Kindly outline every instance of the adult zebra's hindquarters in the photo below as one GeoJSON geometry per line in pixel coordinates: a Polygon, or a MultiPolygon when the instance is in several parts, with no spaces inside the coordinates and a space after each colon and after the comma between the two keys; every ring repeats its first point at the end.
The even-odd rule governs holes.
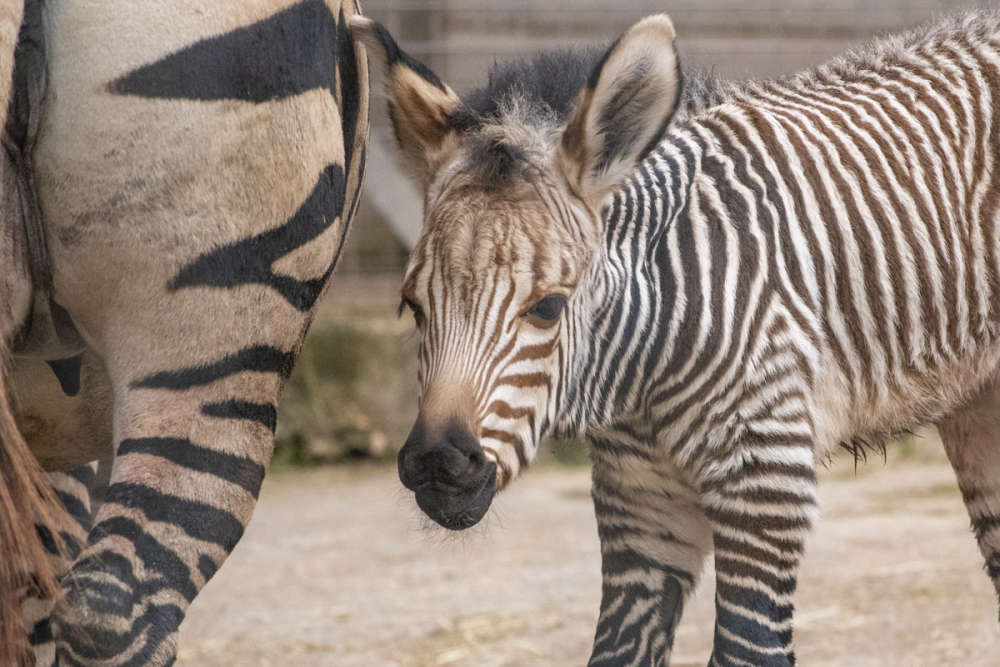
{"type": "Polygon", "coordinates": [[[363,48],[351,39],[346,22],[358,9],[352,0],[242,0],[230,2],[45,3],[45,63],[50,82],[34,162],[52,269],[51,301],[63,307],[112,386],[115,458],[110,484],[83,550],[62,581],[67,604],[32,626],[31,638],[39,661],[94,665],[171,663],[175,657],[177,630],[188,605],[236,545],[254,506],[272,446],[277,402],[321,295],[328,284],[357,204],[368,131],[367,65],[363,48]]]}
{"type": "Polygon", "coordinates": [[[609,665],[667,662],[681,605],[712,549],[716,566],[716,628],[712,664],[785,666],[793,662],[792,617],[798,565],[816,508],[816,464],[840,442],[880,441],[920,423],[939,423],[994,584],[1000,589],[1000,473],[992,388],[1000,372],[1000,256],[997,139],[1000,81],[1000,14],[982,11],[878,41],[859,52],[788,80],[702,87],[703,100],[683,93],[669,128],[655,112],[676,108],[676,87],[662,85],[657,63],[676,63],[671,38],[640,46],[628,32],[585,79],[566,66],[539,86],[537,71],[503,70],[462,102],[430,72],[401,53],[384,30],[365,28],[370,47],[386,54],[390,107],[402,148],[426,188],[425,225],[409,264],[402,294],[421,330],[420,373],[422,400],[448,385],[464,407],[465,424],[497,463],[504,483],[525,466],[542,435],[586,432],[591,450],[605,589],[591,663],[609,665]],[[589,182],[626,164],[612,197],[588,196],[589,182]],[[581,90],[575,107],[557,94],[568,79],[581,90]],[[640,55],[612,77],[621,52],[640,55]],[[541,308],[554,295],[564,300],[562,309],[541,308]],[[647,145],[633,136],[640,131],[661,142],[647,145]],[[586,123],[588,104],[604,107],[586,123]],[[615,114],[637,111],[630,124],[615,114]]]}

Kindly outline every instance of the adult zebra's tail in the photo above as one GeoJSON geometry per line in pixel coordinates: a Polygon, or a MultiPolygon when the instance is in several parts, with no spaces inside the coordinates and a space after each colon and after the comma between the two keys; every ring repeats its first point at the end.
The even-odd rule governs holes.
{"type": "MultiPolygon", "coordinates": [[[[63,524],[63,511],[40,466],[31,453],[18,430],[8,399],[4,382],[4,370],[8,356],[3,334],[4,327],[0,326],[0,665],[20,665],[29,661],[27,634],[22,615],[22,601],[29,591],[46,599],[55,599],[59,591],[54,562],[48,555],[42,538],[57,534],[53,529],[63,524]]],[[[23,2],[0,2],[0,129],[4,122],[10,95],[14,61],[14,52],[23,15],[23,2]]],[[[0,294],[0,308],[8,307],[7,294],[0,294]]],[[[0,222],[4,222],[2,195],[0,191],[0,222]]]]}
{"type": "MultiPolygon", "coordinates": [[[[18,430],[0,372],[0,665],[20,665],[30,662],[26,629],[23,622],[22,607],[26,594],[55,602],[60,590],[55,568],[61,543],[73,534],[73,523],[61,505],[45,474],[18,430]]],[[[7,351],[0,340],[0,370],[6,361],[7,351]]]]}

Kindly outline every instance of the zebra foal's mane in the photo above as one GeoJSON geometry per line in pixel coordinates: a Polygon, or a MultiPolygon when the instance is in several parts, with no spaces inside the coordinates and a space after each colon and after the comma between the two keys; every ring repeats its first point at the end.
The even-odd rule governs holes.
{"type": "MultiPolygon", "coordinates": [[[[486,84],[472,90],[462,97],[462,104],[449,119],[451,127],[463,134],[472,135],[491,125],[502,126],[511,119],[539,129],[557,129],[566,125],[580,91],[587,85],[588,79],[606,51],[606,45],[590,45],[541,52],[529,58],[494,63],[489,71],[486,84]]],[[[722,103],[737,87],[717,77],[709,67],[685,67],[682,71],[682,90],[677,115],[683,117],[722,103]]],[[[473,143],[473,153],[470,163],[476,167],[485,183],[503,183],[509,176],[530,167],[520,148],[507,142],[484,139],[473,143]]]]}
{"type": "MultiPolygon", "coordinates": [[[[503,123],[506,112],[517,106],[522,120],[536,126],[565,125],[579,92],[586,86],[590,74],[606,51],[607,44],[569,47],[542,52],[530,57],[494,63],[488,73],[486,83],[462,95],[462,105],[450,118],[451,127],[461,132],[474,132],[488,124],[503,123]]],[[[939,35],[946,36],[959,29],[985,38],[1000,10],[983,10],[951,15],[919,25],[907,31],[877,37],[848,50],[824,64],[774,79],[786,82],[811,78],[818,73],[832,70],[842,75],[857,69],[870,69],[903,52],[911,45],[939,35]]],[[[773,79],[723,80],[710,67],[683,65],[682,70],[682,90],[677,112],[679,117],[700,112],[731,99],[743,88],[764,84],[773,79]]]]}
{"type": "MultiPolygon", "coordinates": [[[[578,95],[585,86],[591,73],[606,51],[606,45],[590,45],[542,52],[530,58],[494,63],[489,72],[486,84],[467,93],[462,99],[462,106],[452,118],[452,125],[460,130],[478,129],[487,123],[501,121],[505,110],[516,104],[524,111],[524,119],[539,125],[550,122],[564,124],[568,119],[578,95]]],[[[733,85],[717,77],[709,67],[685,66],[682,71],[683,85],[678,113],[693,113],[723,102],[730,94],[733,85]]]]}

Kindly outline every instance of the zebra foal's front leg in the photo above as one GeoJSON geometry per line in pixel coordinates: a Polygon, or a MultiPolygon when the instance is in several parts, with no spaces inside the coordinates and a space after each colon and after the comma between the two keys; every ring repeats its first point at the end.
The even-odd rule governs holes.
{"type": "Polygon", "coordinates": [[[602,600],[590,666],[668,665],[676,627],[681,615],[685,598],[694,588],[710,546],[711,533],[695,492],[671,471],[653,465],[651,439],[638,439],[623,432],[590,439],[593,463],[593,497],[602,552],[602,600]]]}
{"type": "Polygon", "coordinates": [[[792,644],[793,600],[805,538],[816,511],[816,484],[812,443],[810,437],[791,438],[786,435],[781,441],[769,436],[746,438],[733,448],[723,479],[702,484],[702,503],[711,525],[714,544],[716,579],[716,621],[711,666],[785,667],[796,663],[792,644]]]}

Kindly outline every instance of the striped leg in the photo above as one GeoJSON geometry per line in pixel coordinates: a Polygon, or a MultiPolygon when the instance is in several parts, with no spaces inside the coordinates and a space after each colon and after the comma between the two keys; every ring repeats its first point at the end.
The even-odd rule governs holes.
{"type": "Polygon", "coordinates": [[[100,491],[97,473],[99,463],[95,461],[70,472],[57,472],[49,473],[49,478],[58,497],[72,518],[78,523],[85,534],[92,528],[93,494],[100,491]]]}
{"type": "Polygon", "coordinates": [[[651,439],[638,440],[623,432],[591,439],[593,466],[593,496],[602,551],[602,601],[590,666],[655,665],[668,664],[676,626],[681,616],[684,600],[694,587],[710,547],[710,529],[699,506],[696,493],[676,476],[655,468],[649,459],[651,439]]]}
{"type": "Polygon", "coordinates": [[[955,413],[939,425],[939,432],[956,475],[960,490],[971,519],[973,531],[986,563],[986,571],[1000,596],[1000,384],[995,384],[982,393],[976,401],[955,413]]]}
{"type": "Polygon", "coordinates": [[[59,656],[73,664],[166,664],[174,657],[177,629],[189,604],[235,546],[253,509],[272,445],[274,413],[279,388],[290,370],[293,354],[249,348],[243,355],[174,371],[129,377],[125,382],[118,382],[119,369],[113,371],[120,398],[116,402],[115,427],[118,444],[111,482],[90,532],[87,549],[79,556],[63,584],[69,604],[66,615],[56,612],[54,630],[59,656]]]}
{"type": "Polygon", "coordinates": [[[716,578],[716,625],[711,666],[783,667],[796,663],[792,646],[793,596],[805,537],[816,510],[815,473],[813,466],[791,461],[812,460],[812,449],[807,445],[778,447],[761,440],[746,448],[736,447],[745,463],[738,469],[727,473],[723,482],[704,490],[703,501],[714,535],[716,578]]]}
{"type": "MultiPolygon", "coordinates": [[[[97,483],[96,471],[97,462],[80,467],[72,472],[53,472],[48,475],[57,496],[70,515],[79,524],[84,536],[88,533],[92,524],[92,493],[97,483]]],[[[50,617],[51,611],[50,603],[36,600],[29,600],[25,607],[25,619],[36,667],[47,665],[56,665],[56,648],[53,636],[50,617]]],[[[69,556],[75,558],[85,545],[74,539],[72,535],[64,534],[63,538],[71,550],[69,556]]],[[[55,570],[61,574],[67,571],[71,563],[56,555],[59,561],[55,570]]]]}
{"type": "MultiPolygon", "coordinates": [[[[54,291],[86,342],[104,362],[113,391],[115,456],[108,487],[84,548],[63,582],[67,606],[52,617],[60,664],[113,665],[162,665],[174,662],[178,628],[189,604],[236,545],[252,512],[272,449],[278,399],[319,300],[330,278],[357,202],[368,130],[366,62],[346,30],[354,2],[207,3],[194,31],[160,20],[141,2],[53,3],[46,23],[52,47],[48,63],[52,91],[35,156],[52,257],[54,291]],[[92,40],[88,34],[140,34],[137,40],[92,40]]],[[[163,3],[165,16],[192,16],[199,3],[163,3]]]]}

